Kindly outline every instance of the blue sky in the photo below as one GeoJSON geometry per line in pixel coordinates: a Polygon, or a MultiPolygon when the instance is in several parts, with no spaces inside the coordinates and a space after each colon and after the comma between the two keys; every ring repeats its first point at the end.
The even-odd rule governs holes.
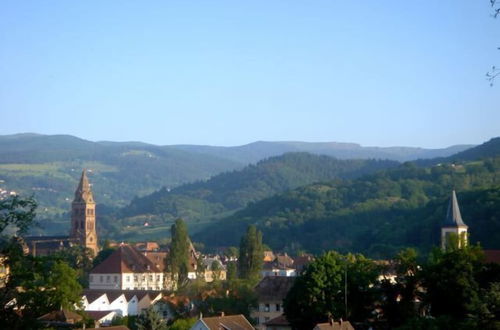
{"type": "Polygon", "coordinates": [[[492,65],[500,65],[500,19],[492,19],[488,0],[396,1],[135,1],[4,1],[0,5],[0,134],[31,132],[50,134],[71,134],[90,140],[141,141],[159,144],[185,144],[238,145],[258,140],[288,140],[354,142],[364,145],[441,147],[460,143],[480,143],[500,134],[500,81],[490,88],[484,76],[492,65]]]}

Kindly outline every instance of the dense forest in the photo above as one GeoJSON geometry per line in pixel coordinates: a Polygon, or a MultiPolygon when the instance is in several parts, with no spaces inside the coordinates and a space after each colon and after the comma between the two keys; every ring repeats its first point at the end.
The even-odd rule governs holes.
{"type": "Polygon", "coordinates": [[[471,162],[445,163],[430,167],[419,167],[412,163],[406,163],[397,168],[387,169],[374,174],[351,180],[338,180],[312,184],[279,194],[250,205],[246,208],[196,234],[194,238],[208,245],[236,245],[235,238],[250,224],[255,224],[263,231],[266,243],[274,249],[296,252],[302,250],[317,253],[332,249],[343,251],[361,252],[373,257],[387,257],[404,247],[411,246],[427,251],[438,242],[440,223],[444,219],[449,196],[453,189],[457,190],[464,220],[470,226],[471,241],[479,241],[487,248],[499,248],[499,237],[495,234],[500,226],[500,156],[471,162]]]}

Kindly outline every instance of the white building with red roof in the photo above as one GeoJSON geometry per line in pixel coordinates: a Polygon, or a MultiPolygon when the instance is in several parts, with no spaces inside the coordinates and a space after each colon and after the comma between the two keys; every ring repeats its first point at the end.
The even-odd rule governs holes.
{"type": "Polygon", "coordinates": [[[131,246],[123,244],[106,259],[92,270],[89,275],[89,285],[90,289],[105,290],[165,290],[164,274],[160,266],[131,246]]]}

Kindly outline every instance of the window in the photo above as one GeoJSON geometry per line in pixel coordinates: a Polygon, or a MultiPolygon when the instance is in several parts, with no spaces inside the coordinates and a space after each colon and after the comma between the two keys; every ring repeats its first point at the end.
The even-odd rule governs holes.
{"type": "Polygon", "coordinates": [[[281,309],[281,308],[280,304],[276,304],[276,311],[280,311],[281,309]]]}
{"type": "Polygon", "coordinates": [[[153,275],[149,275],[149,281],[152,281],[153,279],[153,275]]]}
{"type": "Polygon", "coordinates": [[[269,312],[270,310],[270,304],[265,304],[264,312],[265,310],[265,312],[269,312]]]}
{"type": "Polygon", "coordinates": [[[126,281],[129,282],[130,282],[130,277],[128,274],[126,277],[126,281]]]}
{"type": "Polygon", "coordinates": [[[104,282],[103,281],[103,277],[101,274],[100,279],[100,283],[104,282]]]}
{"type": "Polygon", "coordinates": [[[134,281],[137,282],[138,280],[138,276],[136,275],[134,275],[134,281]]]}
{"type": "Polygon", "coordinates": [[[93,277],[94,276],[90,275],[89,280],[89,282],[93,282],[93,277]]]}
{"type": "Polygon", "coordinates": [[[106,282],[109,283],[110,281],[110,277],[108,274],[106,277],[106,282]]]}
{"type": "Polygon", "coordinates": [[[117,283],[118,281],[118,276],[115,275],[114,278],[114,283],[117,283]]]}
{"type": "Polygon", "coordinates": [[[156,280],[158,281],[162,280],[161,279],[160,275],[157,275],[156,280]]]}

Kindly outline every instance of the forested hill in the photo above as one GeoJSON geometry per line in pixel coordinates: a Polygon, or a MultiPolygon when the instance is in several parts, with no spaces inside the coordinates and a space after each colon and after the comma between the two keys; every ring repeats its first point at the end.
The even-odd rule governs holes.
{"type": "Polygon", "coordinates": [[[353,178],[385,168],[398,166],[398,162],[390,161],[368,160],[339,160],[326,156],[321,156],[304,153],[291,153],[280,156],[269,158],[254,165],[250,165],[241,170],[220,174],[208,180],[180,186],[172,190],[164,189],[142,198],[134,199],[131,204],[122,210],[121,217],[127,217],[150,214],[161,215],[164,219],[182,217],[189,222],[201,219],[208,219],[215,216],[244,207],[251,202],[255,202],[271,195],[314,182],[328,180],[336,178],[353,178]]]}
{"type": "Polygon", "coordinates": [[[17,134],[17,135],[0,136],[0,189],[14,191],[28,196],[34,194],[39,203],[38,214],[43,217],[51,217],[55,214],[68,211],[77,184],[83,168],[90,169],[89,175],[98,203],[114,206],[123,206],[135,196],[148,194],[164,186],[175,186],[185,183],[207,178],[222,172],[243,167],[243,164],[214,156],[191,153],[170,147],[161,147],[138,142],[93,142],[66,135],[17,134]]]}
{"type": "Polygon", "coordinates": [[[304,250],[317,253],[325,250],[334,249],[346,252],[362,252],[374,257],[389,257],[403,247],[412,246],[425,250],[438,243],[440,225],[446,214],[446,208],[451,191],[456,188],[464,220],[469,225],[472,242],[480,241],[488,248],[500,248],[500,156],[494,158],[456,164],[443,164],[427,168],[418,167],[412,163],[406,163],[397,168],[388,169],[375,174],[352,180],[341,180],[312,184],[273,196],[253,204],[231,216],[215,223],[194,236],[194,240],[203,242],[208,246],[229,246],[238,244],[238,238],[249,224],[257,224],[264,234],[264,242],[274,249],[291,251],[304,250]]]}
{"type": "Polygon", "coordinates": [[[421,159],[415,162],[420,165],[425,166],[433,165],[445,162],[454,162],[480,160],[486,158],[488,158],[500,156],[500,137],[495,137],[484,143],[475,147],[462,151],[446,157],[441,157],[429,159],[421,159]]]}

